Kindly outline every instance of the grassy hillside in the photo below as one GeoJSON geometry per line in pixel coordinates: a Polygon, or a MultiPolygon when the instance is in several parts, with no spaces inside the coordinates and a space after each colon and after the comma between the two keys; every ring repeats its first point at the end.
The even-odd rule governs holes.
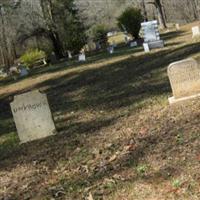
{"type": "Polygon", "coordinates": [[[146,55],[141,47],[135,49],[123,48],[119,49],[112,56],[105,53],[92,56],[83,64],[72,62],[35,70],[28,78],[19,80],[15,82],[11,80],[0,80],[0,199],[30,199],[41,200],[51,199],[76,200],[80,199],[95,200],[168,200],[193,200],[200,199],[200,131],[200,102],[196,100],[173,106],[168,106],[168,97],[172,95],[167,75],[167,66],[172,62],[193,56],[199,60],[200,42],[191,40],[191,33],[190,29],[192,25],[184,26],[179,32],[172,30],[161,35],[166,42],[166,48],[154,50],[146,55]],[[58,132],[56,136],[33,142],[27,144],[19,145],[17,134],[10,110],[9,103],[14,95],[32,89],[39,89],[47,94],[58,132]]]}

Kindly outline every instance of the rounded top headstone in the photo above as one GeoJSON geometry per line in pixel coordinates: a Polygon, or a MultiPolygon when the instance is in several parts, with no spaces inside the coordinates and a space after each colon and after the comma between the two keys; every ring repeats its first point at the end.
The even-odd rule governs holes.
{"type": "Polygon", "coordinates": [[[192,58],[188,59],[186,59],[181,61],[175,62],[169,65],[168,70],[168,74],[173,93],[173,94],[175,98],[179,98],[188,96],[200,93],[200,68],[196,60],[192,58]]]}

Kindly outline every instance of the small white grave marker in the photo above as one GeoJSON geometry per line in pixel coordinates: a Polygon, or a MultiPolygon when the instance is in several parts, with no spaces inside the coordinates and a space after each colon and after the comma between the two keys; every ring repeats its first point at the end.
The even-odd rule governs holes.
{"type": "Polygon", "coordinates": [[[72,59],[72,56],[71,51],[67,51],[68,55],[68,58],[71,59],[72,59]]]}
{"type": "Polygon", "coordinates": [[[86,57],[84,53],[80,53],[82,54],[79,54],[79,61],[86,61],[86,57]]]}
{"type": "Polygon", "coordinates": [[[36,90],[37,91],[34,91],[15,96],[14,100],[11,104],[11,108],[14,119],[20,140],[23,143],[46,137],[55,134],[56,132],[55,126],[52,117],[47,98],[45,94],[43,94],[36,90]]]}
{"type": "Polygon", "coordinates": [[[192,27],[192,31],[193,35],[192,37],[194,38],[195,37],[199,37],[200,35],[200,27],[198,26],[194,26],[196,27],[192,27]]]}
{"type": "MultiPolygon", "coordinates": [[[[160,36],[158,28],[158,23],[155,19],[154,21],[145,22],[141,23],[143,36],[144,38],[144,44],[148,44],[149,50],[152,49],[156,48],[160,48],[164,47],[164,43],[163,40],[160,39],[160,36]]],[[[147,45],[142,45],[145,47],[147,47],[147,45]]],[[[145,52],[147,52],[149,51],[146,51],[144,48],[145,52]]]]}
{"type": "Polygon", "coordinates": [[[144,51],[146,52],[150,52],[149,46],[148,43],[143,43],[144,51]]]}
{"type": "Polygon", "coordinates": [[[180,25],[179,24],[175,24],[175,27],[177,31],[180,30],[180,25]]]}
{"type": "Polygon", "coordinates": [[[108,49],[110,54],[113,54],[114,52],[114,47],[112,46],[110,46],[109,49],[108,49]]]}

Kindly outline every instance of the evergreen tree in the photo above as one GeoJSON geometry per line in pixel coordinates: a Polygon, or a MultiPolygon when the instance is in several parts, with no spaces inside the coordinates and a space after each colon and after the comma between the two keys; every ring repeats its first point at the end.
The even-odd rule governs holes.
{"type": "Polygon", "coordinates": [[[41,0],[41,5],[44,18],[47,30],[49,37],[52,41],[54,48],[55,53],[58,58],[63,57],[67,50],[73,51],[73,52],[77,53],[83,46],[86,42],[85,30],[83,24],[80,20],[78,15],[78,11],[76,7],[75,8],[74,0],[41,0]]]}

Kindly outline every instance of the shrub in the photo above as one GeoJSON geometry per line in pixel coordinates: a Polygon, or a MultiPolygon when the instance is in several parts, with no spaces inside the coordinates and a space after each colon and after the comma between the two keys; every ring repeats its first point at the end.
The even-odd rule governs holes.
{"type": "Polygon", "coordinates": [[[36,49],[31,49],[33,50],[29,50],[22,55],[19,60],[21,60],[19,61],[28,67],[33,67],[35,63],[39,60],[43,58],[46,58],[46,55],[44,51],[36,49]]]}
{"type": "Polygon", "coordinates": [[[92,31],[93,39],[94,37],[94,42],[100,42],[98,43],[102,46],[101,47],[105,48],[107,46],[108,40],[107,35],[108,29],[103,25],[98,25],[94,27],[92,31]]]}
{"type": "Polygon", "coordinates": [[[137,172],[139,175],[143,175],[148,171],[149,167],[148,166],[144,164],[145,165],[139,165],[136,170],[137,170],[137,172]]]}
{"type": "Polygon", "coordinates": [[[172,185],[174,188],[178,188],[181,187],[181,183],[182,184],[180,180],[178,179],[176,179],[172,181],[172,185]]]}
{"type": "Polygon", "coordinates": [[[139,33],[141,26],[141,22],[143,21],[143,17],[141,13],[140,9],[135,8],[131,7],[132,8],[127,8],[121,15],[118,19],[118,24],[119,28],[123,30],[124,32],[124,29],[136,39],[140,38],[139,37],[139,33]]]}

